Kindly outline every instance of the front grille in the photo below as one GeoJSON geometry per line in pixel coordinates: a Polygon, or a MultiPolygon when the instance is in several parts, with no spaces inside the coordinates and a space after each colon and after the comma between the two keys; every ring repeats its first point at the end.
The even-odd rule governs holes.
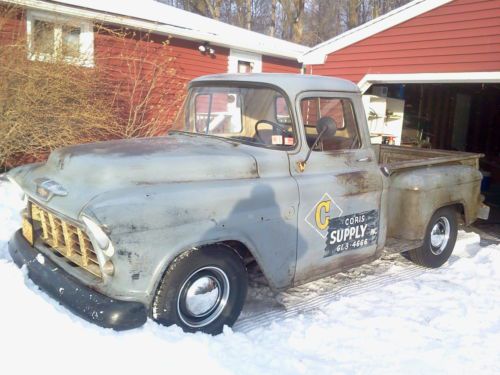
{"type": "Polygon", "coordinates": [[[41,207],[31,201],[31,216],[34,224],[38,228],[41,235],[40,240],[54,252],[63,256],[73,263],[100,278],[102,277],[96,253],[88,236],[85,232],[76,226],[67,222],[41,207]]]}

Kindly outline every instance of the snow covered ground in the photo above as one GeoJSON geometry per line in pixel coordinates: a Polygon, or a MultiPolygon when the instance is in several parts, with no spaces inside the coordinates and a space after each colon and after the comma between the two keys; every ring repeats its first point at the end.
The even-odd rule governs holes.
{"type": "Polygon", "coordinates": [[[22,205],[14,186],[0,181],[0,320],[0,374],[37,372],[60,374],[186,373],[209,374],[328,374],[336,373],[379,374],[471,374],[500,374],[500,245],[480,246],[478,234],[461,232],[453,256],[447,264],[438,270],[426,270],[413,265],[396,254],[346,273],[312,283],[275,296],[264,286],[257,283],[251,288],[247,306],[236,326],[215,337],[203,334],[186,334],[176,327],[165,328],[150,321],[140,329],[119,333],[94,326],[72,315],[37,289],[11,261],[6,248],[8,238],[19,225],[18,211],[22,205]]]}

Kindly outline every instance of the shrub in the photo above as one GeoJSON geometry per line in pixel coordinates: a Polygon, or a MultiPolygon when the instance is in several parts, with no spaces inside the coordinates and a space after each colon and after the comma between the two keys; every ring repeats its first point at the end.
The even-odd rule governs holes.
{"type": "Polygon", "coordinates": [[[176,111],[182,98],[184,81],[176,77],[176,72],[168,38],[96,24],[94,31],[95,49],[94,67],[85,67],[73,64],[56,55],[42,61],[30,59],[24,31],[23,11],[12,7],[2,7],[0,11],[0,166],[7,168],[30,161],[43,160],[51,150],[62,146],[109,139],[153,136],[165,132],[173,115],[176,111]]]}

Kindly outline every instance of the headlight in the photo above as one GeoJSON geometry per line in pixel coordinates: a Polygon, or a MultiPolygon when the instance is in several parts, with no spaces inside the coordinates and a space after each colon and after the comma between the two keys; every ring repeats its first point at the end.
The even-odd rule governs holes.
{"type": "Polygon", "coordinates": [[[106,256],[111,257],[114,253],[114,249],[108,237],[101,228],[101,227],[86,216],[82,216],[83,221],[100,248],[106,256]]]}
{"type": "Polygon", "coordinates": [[[108,260],[104,263],[103,268],[103,272],[108,275],[111,276],[113,276],[115,271],[114,265],[111,260],[108,260]]]}

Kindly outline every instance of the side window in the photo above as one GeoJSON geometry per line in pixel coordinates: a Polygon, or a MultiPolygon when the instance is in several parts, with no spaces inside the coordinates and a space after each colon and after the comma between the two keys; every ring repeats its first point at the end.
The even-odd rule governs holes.
{"type": "Polygon", "coordinates": [[[310,98],[305,98],[301,100],[301,109],[302,119],[305,130],[308,146],[312,146],[318,134],[316,129],[316,125],[319,119],[323,117],[329,117],[334,120],[338,130],[334,136],[324,137],[318,144],[313,151],[329,151],[361,148],[361,144],[353,107],[351,101],[347,99],[318,97],[312,97],[310,98]]]}

